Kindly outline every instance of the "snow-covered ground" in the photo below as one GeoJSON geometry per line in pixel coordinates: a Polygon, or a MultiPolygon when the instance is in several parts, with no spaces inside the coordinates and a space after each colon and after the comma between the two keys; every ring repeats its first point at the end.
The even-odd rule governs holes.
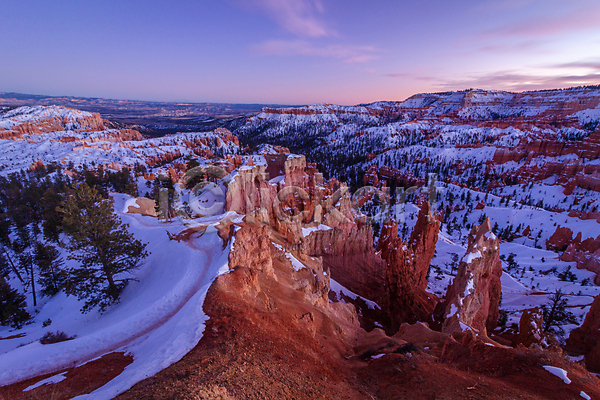
{"type": "Polygon", "coordinates": [[[137,239],[148,244],[147,249],[150,254],[135,275],[137,281],[131,282],[121,295],[121,302],[108,308],[103,315],[94,310],[86,314],[79,313],[83,303],[62,293],[51,298],[37,310],[32,323],[18,330],[0,326],[0,337],[25,334],[21,337],[0,341],[0,365],[11,367],[0,370],[0,384],[8,384],[35,376],[79,365],[110,352],[118,351],[133,355],[133,362],[118,376],[90,394],[77,397],[83,399],[109,399],[126,390],[137,382],[158,372],[178,360],[196,345],[202,336],[206,318],[202,306],[208,288],[217,276],[228,271],[228,248],[223,249],[223,243],[214,226],[222,217],[231,218],[230,213],[202,219],[202,223],[209,226],[203,236],[188,242],[169,241],[166,231],[176,233],[186,227],[181,222],[161,223],[155,218],[123,213],[130,196],[114,193],[115,208],[122,221],[130,225],[129,229],[137,239]],[[39,339],[48,331],[62,331],[76,339],[47,345],[40,344],[39,339]],[[53,321],[46,328],[42,324],[48,320],[53,321]]]}

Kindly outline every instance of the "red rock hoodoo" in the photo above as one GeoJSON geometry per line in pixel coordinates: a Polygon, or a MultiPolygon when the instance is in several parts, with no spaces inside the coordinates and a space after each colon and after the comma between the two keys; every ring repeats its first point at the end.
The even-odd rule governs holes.
{"type": "Polygon", "coordinates": [[[439,300],[436,296],[427,292],[427,273],[434,254],[440,227],[440,221],[437,216],[432,215],[429,202],[424,202],[419,213],[417,222],[408,243],[404,243],[398,236],[397,222],[389,221],[383,226],[377,250],[387,263],[385,278],[386,293],[382,302],[389,311],[391,322],[391,331],[397,331],[401,323],[405,322],[414,323],[418,321],[429,322],[433,312],[439,300]]]}
{"type": "Polygon", "coordinates": [[[497,238],[491,231],[491,225],[488,217],[481,226],[472,228],[469,237],[468,248],[459,265],[458,273],[448,291],[446,296],[444,320],[442,331],[448,333],[457,332],[473,329],[484,335],[496,327],[499,313],[499,304],[501,293],[501,283],[502,267],[499,257],[499,242],[497,238]]]}

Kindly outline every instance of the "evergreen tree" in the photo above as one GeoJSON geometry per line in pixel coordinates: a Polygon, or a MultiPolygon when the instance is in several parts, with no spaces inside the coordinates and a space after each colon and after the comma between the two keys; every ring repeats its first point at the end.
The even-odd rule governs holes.
{"type": "Polygon", "coordinates": [[[52,296],[58,293],[63,286],[66,279],[66,272],[60,268],[65,264],[59,252],[54,246],[38,242],[36,245],[34,257],[34,262],[37,266],[39,270],[39,282],[42,286],[41,293],[47,296],[52,296]]]}
{"type": "Polygon", "coordinates": [[[59,227],[60,223],[60,215],[56,209],[62,200],[62,196],[51,188],[46,190],[41,200],[40,205],[43,220],[42,224],[44,236],[46,239],[54,242],[58,242],[59,227]]]}
{"type": "Polygon", "coordinates": [[[85,299],[85,304],[81,311],[86,312],[97,306],[102,310],[119,300],[120,291],[134,278],[127,277],[148,254],[145,250],[146,245],[137,240],[128,232],[127,228],[113,212],[113,200],[102,197],[96,189],[82,183],[68,195],[58,209],[62,216],[62,230],[70,236],[70,240],[63,245],[71,252],[68,258],[79,262],[80,266],[68,269],[68,278],[66,284],[67,294],[76,295],[80,299],[85,299]]]}
{"type": "Polygon", "coordinates": [[[20,253],[18,259],[20,268],[26,272],[26,284],[31,287],[32,298],[34,306],[37,306],[37,299],[35,281],[35,273],[33,261],[33,254],[32,256],[29,246],[24,251],[20,253]]]}
{"type": "Polygon", "coordinates": [[[567,300],[564,293],[559,288],[550,298],[549,302],[545,305],[541,306],[543,312],[544,326],[544,332],[550,331],[560,335],[564,334],[563,325],[572,324],[578,324],[576,316],[571,312],[567,310],[567,300]]]}
{"type": "Polygon", "coordinates": [[[16,289],[12,289],[1,274],[0,277],[0,325],[9,325],[15,328],[20,328],[22,324],[31,318],[29,314],[26,310],[25,296],[19,293],[16,289]]]}

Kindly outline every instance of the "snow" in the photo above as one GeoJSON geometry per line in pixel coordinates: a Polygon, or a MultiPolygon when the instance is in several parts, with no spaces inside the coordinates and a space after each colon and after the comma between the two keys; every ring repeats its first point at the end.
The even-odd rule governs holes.
{"type": "Polygon", "coordinates": [[[453,316],[457,313],[458,309],[458,308],[455,304],[451,303],[450,307],[451,307],[450,311],[446,317],[447,318],[449,318],[453,316]]]}
{"type": "Polygon", "coordinates": [[[34,389],[44,385],[58,383],[66,379],[65,375],[68,371],[65,371],[61,373],[42,380],[24,389],[23,392],[26,392],[34,389]]]}
{"type": "Polygon", "coordinates": [[[580,396],[585,399],[587,400],[591,400],[591,397],[584,392],[585,391],[580,391],[580,396]]]}
{"type": "Polygon", "coordinates": [[[122,213],[127,213],[130,206],[131,207],[136,208],[140,208],[140,206],[137,202],[137,199],[135,198],[129,198],[125,203],[122,213]]]}
{"type": "Polygon", "coordinates": [[[289,252],[285,252],[285,256],[291,261],[292,267],[293,267],[295,271],[299,271],[307,267],[302,263],[290,253],[289,252]]]}
{"type": "Polygon", "coordinates": [[[470,253],[468,253],[464,259],[464,262],[468,264],[469,264],[473,261],[478,258],[481,258],[482,256],[481,252],[478,249],[477,251],[470,253]]]}
{"type": "Polygon", "coordinates": [[[471,294],[472,290],[473,292],[475,288],[474,282],[474,278],[471,276],[469,276],[469,281],[468,279],[467,284],[463,293],[462,298],[464,298],[471,294]]]}
{"type": "Polygon", "coordinates": [[[498,238],[496,236],[493,232],[489,231],[484,234],[484,236],[485,238],[493,240],[498,238]]]}
{"type": "Polygon", "coordinates": [[[385,353],[381,353],[383,354],[378,354],[371,357],[373,359],[377,359],[382,357],[385,356],[385,353]]]}
{"type": "Polygon", "coordinates": [[[543,368],[552,374],[562,379],[565,384],[570,384],[571,380],[568,378],[567,373],[564,369],[556,367],[550,366],[543,366],[543,368]]]}
{"type": "Polygon", "coordinates": [[[324,231],[331,230],[332,228],[328,226],[323,224],[319,224],[317,227],[302,228],[303,237],[306,237],[310,235],[310,233],[317,231],[324,231]]]}
{"type": "Polygon", "coordinates": [[[342,294],[348,297],[355,299],[361,299],[367,304],[368,308],[373,309],[380,309],[379,305],[375,302],[367,299],[351,291],[337,282],[333,279],[330,279],[330,291],[331,291],[337,294],[342,294]]]}
{"type": "Polygon", "coordinates": [[[115,208],[122,220],[130,225],[129,229],[140,241],[148,243],[147,249],[151,254],[136,273],[137,282],[133,282],[123,291],[120,303],[111,307],[102,315],[95,311],[83,315],[79,311],[82,304],[74,298],[59,294],[50,299],[39,312],[32,324],[10,334],[27,333],[25,338],[0,341],[0,365],[11,365],[10,369],[0,371],[0,383],[7,384],[81,364],[109,352],[121,351],[132,355],[134,360],[120,375],[91,394],[78,397],[89,399],[109,399],[126,390],[139,381],[156,373],[180,359],[196,345],[202,336],[206,319],[202,306],[207,291],[212,282],[218,275],[228,272],[228,249],[222,250],[222,243],[213,224],[209,225],[204,235],[188,243],[169,240],[164,230],[184,229],[182,222],[160,223],[154,218],[122,213],[125,204],[132,199],[126,195],[114,194],[115,208]],[[71,336],[76,335],[76,339],[49,345],[41,345],[37,340],[48,330],[65,332],[71,336]],[[42,328],[42,322],[49,318],[53,321],[51,327],[42,328]],[[25,340],[30,343],[18,347],[25,340]]]}
{"type": "MultiPolygon", "coordinates": [[[[10,129],[25,122],[36,123],[45,126],[59,118],[63,130],[39,134],[26,134],[16,140],[0,139],[0,173],[7,174],[19,171],[28,167],[39,159],[45,164],[60,163],[66,166],[72,161],[75,166],[107,164],[115,163],[121,166],[133,167],[136,163],[153,164],[155,156],[178,155],[182,157],[193,155],[193,151],[198,149],[219,150],[226,154],[238,153],[239,146],[222,138],[217,132],[192,132],[180,133],[157,138],[137,140],[115,141],[114,137],[122,132],[115,129],[107,129],[102,131],[82,132],[72,129],[80,129],[80,119],[92,117],[91,113],[55,106],[22,107],[0,114],[0,128],[10,129]]],[[[260,165],[265,158],[261,156],[255,156],[255,162],[260,165]]]]}
{"type": "Polygon", "coordinates": [[[459,320],[459,325],[462,331],[464,332],[468,331],[473,330],[470,326],[467,325],[460,321],[459,320]]]}
{"type": "Polygon", "coordinates": [[[286,175],[285,174],[276,177],[269,180],[270,183],[272,183],[276,184],[284,182],[285,180],[286,175]]]}
{"type": "Polygon", "coordinates": [[[271,243],[279,250],[283,252],[284,252],[285,257],[290,261],[295,271],[299,271],[307,267],[302,263],[295,257],[289,252],[285,251],[285,249],[280,245],[274,242],[271,243]]]}

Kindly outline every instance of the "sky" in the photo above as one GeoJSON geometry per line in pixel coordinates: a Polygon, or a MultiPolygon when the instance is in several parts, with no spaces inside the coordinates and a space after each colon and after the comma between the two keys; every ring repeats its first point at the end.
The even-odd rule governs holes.
{"type": "Polygon", "coordinates": [[[66,0],[0,1],[0,92],[158,101],[287,104],[333,103],[346,105],[388,100],[403,100],[416,93],[435,92],[473,88],[518,91],[600,84],[600,0],[414,0],[210,0],[108,0],[96,1],[66,0]]]}

